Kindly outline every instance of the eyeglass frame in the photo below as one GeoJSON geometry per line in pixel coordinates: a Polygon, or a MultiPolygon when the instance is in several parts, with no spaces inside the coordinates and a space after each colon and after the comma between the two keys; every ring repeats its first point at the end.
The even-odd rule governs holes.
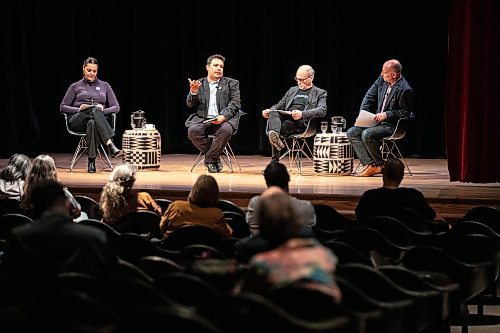
{"type": "Polygon", "coordinates": [[[313,77],[313,75],[309,75],[308,77],[304,78],[298,78],[295,76],[294,75],[294,80],[297,82],[303,82],[307,80],[308,79],[313,77]]]}

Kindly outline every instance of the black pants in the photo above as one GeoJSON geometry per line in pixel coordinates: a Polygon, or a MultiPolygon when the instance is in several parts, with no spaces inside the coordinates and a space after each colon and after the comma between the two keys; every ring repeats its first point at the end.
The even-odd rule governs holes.
{"type": "Polygon", "coordinates": [[[191,141],[205,156],[205,162],[210,163],[219,161],[221,153],[230,139],[234,131],[233,127],[228,122],[224,122],[220,124],[200,123],[193,124],[188,127],[188,137],[191,141]],[[207,135],[214,135],[212,141],[207,135]]]}
{"type": "MultiPolygon", "coordinates": [[[[296,134],[302,133],[306,130],[306,125],[300,120],[294,120],[291,116],[283,115],[278,112],[270,112],[267,124],[267,128],[266,132],[268,135],[269,131],[274,131],[284,138],[286,138],[291,135],[296,134]]],[[[271,145],[272,149],[272,161],[279,161],[280,155],[280,151],[273,146],[275,145],[271,145]]]]}
{"type": "Polygon", "coordinates": [[[97,145],[99,140],[104,144],[115,135],[115,134],[102,110],[98,106],[72,115],[68,124],[70,129],[76,132],[85,132],[88,146],[88,158],[95,158],[97,154],[97,145]]]}

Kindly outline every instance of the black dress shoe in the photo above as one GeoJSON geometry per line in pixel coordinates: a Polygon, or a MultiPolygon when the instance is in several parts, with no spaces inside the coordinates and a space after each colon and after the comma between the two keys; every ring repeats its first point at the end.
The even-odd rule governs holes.
{"type": "Polygon", "coordinates": [[[96,172],[95,159],[96,158],[89,158],[88,161],[88,173],[94,173],[96,172]]]}
{"type": "Polygon", "coordinates": [[[108,143],[108,149],[110,153],[113,158],[118,157],[123,155],[123,151],[119,149],[115,146],[113,142],[112,141],[109,145],[108,143]]]}
{"type": "Polygon", "coordinates": [[[207,168],[209,173],[219,173],[219,171],[217,167],[217,164],[214,162],[208,162],[210,163],[205,163],[206,168],[207,168]]]}
{"type": "Polygon", "coordinates": [[[223,168],[223,165],[221,161],[217,161],[216,164],[217,169],[219,173],[222,172],[223,168]]]}

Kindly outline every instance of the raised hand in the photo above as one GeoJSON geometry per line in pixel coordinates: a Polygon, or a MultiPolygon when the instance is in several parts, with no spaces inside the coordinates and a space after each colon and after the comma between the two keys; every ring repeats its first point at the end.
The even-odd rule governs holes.
{"type": "Polygon", "coordinates": [[[198,80],[191,80],[189,77],[188,79],[190,86],[190,93],[195,94],[197,94],[199,89],[201,85],[201,82],[198,80]]]}

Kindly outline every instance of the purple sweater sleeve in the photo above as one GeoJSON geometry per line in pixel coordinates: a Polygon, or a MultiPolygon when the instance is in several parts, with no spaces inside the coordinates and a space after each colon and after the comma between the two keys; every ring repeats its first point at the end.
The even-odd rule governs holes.
{"type": "Polygon", "coordinates": [[[85,104],[99,103],[105,106],[104,111],[105,114],[116,113],[120,111],[120,107],[115,94],[111,87],[107,82],[97,79],[92,82],[87,82],[82,79],[70,85],[60,105],[60,112],[67,113],[78,113],[80,105],[85,104]]]}

